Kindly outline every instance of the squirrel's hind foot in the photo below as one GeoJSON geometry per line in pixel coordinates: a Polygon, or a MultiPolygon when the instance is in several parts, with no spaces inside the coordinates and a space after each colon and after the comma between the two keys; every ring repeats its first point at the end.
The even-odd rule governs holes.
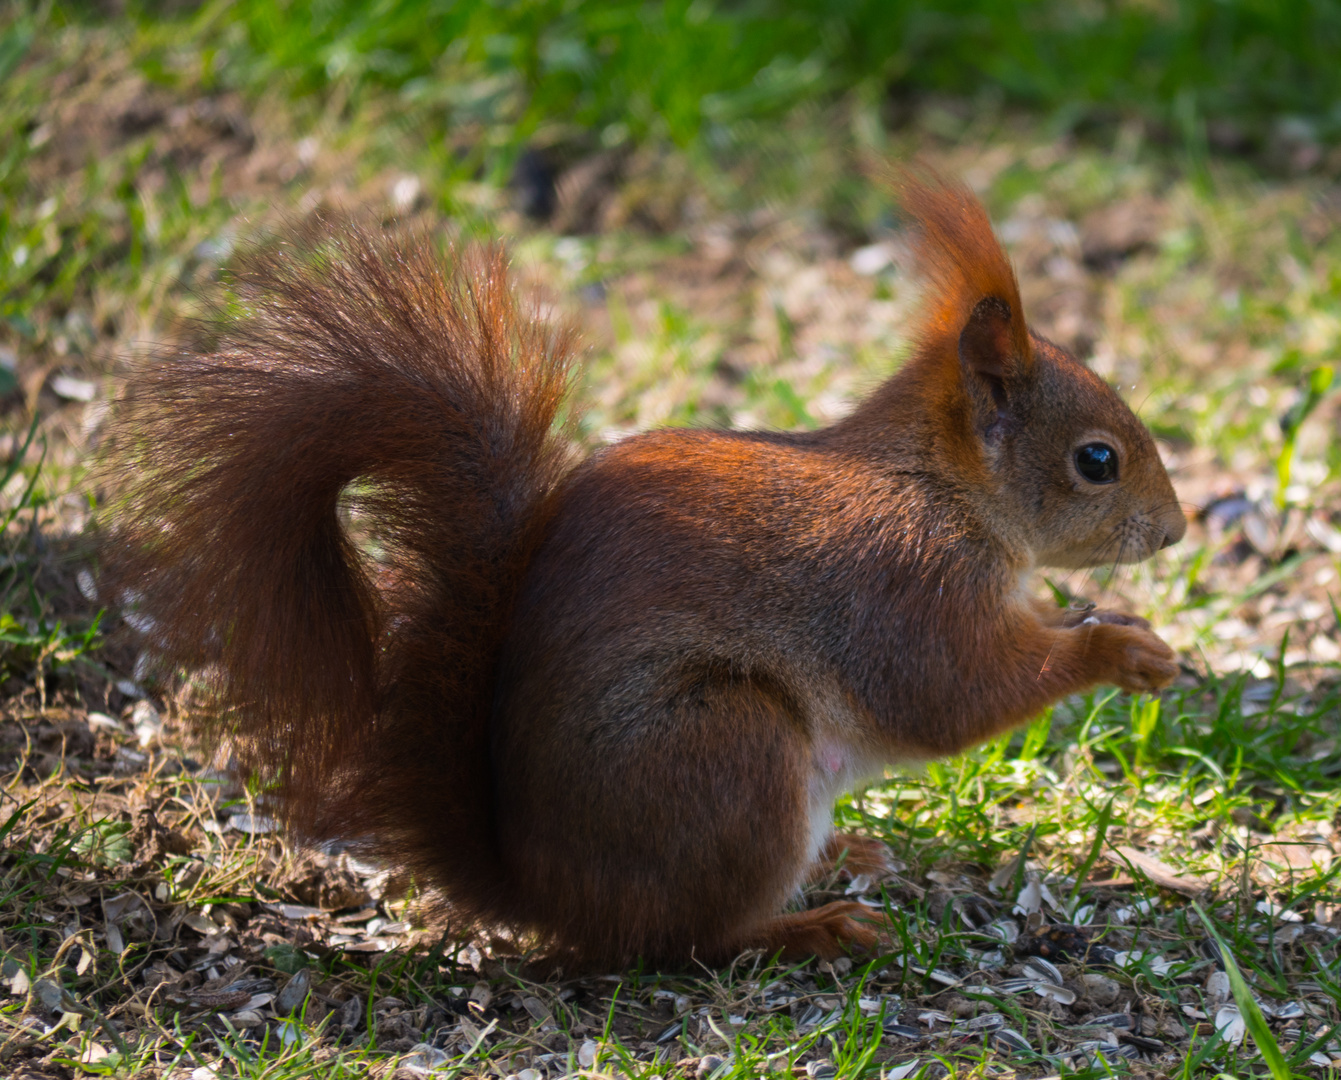
{"type": "Polygon", "coordinates": [[[832,960],[845,956],[874,953],[886,939],[887,923],[880,912],[853,901],[835,901],[814,909],[778,916],[763,926],[744,943],[743,947],[760,949],[768,954],[779,954],[782,961],[792,961],[815,957],[825,960],[832,960]]]}

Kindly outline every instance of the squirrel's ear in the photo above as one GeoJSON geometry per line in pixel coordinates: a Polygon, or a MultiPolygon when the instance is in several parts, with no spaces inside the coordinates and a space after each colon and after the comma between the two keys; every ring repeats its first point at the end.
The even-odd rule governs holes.
{"type": "Polygon", "coordinates": [[[998,297],[988,296],[976,304],[959,338],[958,351],[963,379],[972,396],[979,404],[983,433],[989,437],[1000,433],[1008,415],[1007,387],[1014,377],[1023,374],[1029,357],[1019,355],[1012,310],[1008,302],[998,297]]]}

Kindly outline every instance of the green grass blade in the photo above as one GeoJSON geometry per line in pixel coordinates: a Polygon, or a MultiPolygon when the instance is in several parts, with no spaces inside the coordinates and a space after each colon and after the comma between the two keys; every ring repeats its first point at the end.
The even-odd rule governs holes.
{"type": "Polygon", "coordinates": [[[1086,881],[1091,870],[1097,861],[1107,841],[1108,829],[1113,817],[1113,809],[1117,795],[1113,795],[1100,812],[1098,820],[1095,825],[1094,839],[1086,858],[1076,872],[1075,886],[1072,891],[1070,907],[1073,913],[1078,904],[1086,881]]]}
{"type": "Polygon", "coordinates": [[[1266,1020],[1238,966],[1230,950],[1198,903],[1193,901],[1192,906],[1219,948],[1235,1001],[1245,1020],[1248,1030],[1275,1080],[1291,1080],[1294,1075],[1288,1066],[1276,1040],[1268,1027],[1266,1020]]]}

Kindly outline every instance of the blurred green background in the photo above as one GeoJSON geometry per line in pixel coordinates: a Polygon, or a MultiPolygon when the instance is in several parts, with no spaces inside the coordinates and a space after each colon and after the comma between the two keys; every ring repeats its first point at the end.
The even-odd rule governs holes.
{"type": "Polygon", "coordinates": [[[368,88],[394,89],[408,102],[429,107],[445,129],[464,122],[507,123],[514,142],[555,121],[593,132],[606,144],[652,136],[715,147],[733,141],[735,123],[767,117],[807,99],[844,92],[898,96],[934,91],[1039,109],[1065,128],[1140,113],[1186,141],[1209,137],[1231,149],[1263,146],[1282,116],[1313,126],[1325,140],[1341,129],[1341,6],[1329,0],[945,0],[935,3],[900,0],[743,0],[735,3],[544,0],[382,0],[368,4],[354,0],[222,0],[188,12],[175,5],[131,6],[139,21],[190,22],[206,48],[201,61],[218,82],[248,88],[281,84],[295,94],[317,93],[341,82],[355,95],[368,88]]]}

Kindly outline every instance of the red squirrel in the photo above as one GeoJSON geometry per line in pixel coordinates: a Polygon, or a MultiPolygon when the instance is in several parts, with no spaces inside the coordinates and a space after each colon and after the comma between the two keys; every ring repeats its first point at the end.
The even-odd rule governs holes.
{"type": "Polygon", "coordinates": [[[1181,539],[1186,525],[1151,435],[1106,383],[1026,325],[1015,277],[980,204],[965,187],[921,172],[898,181],[926,290],[909,360],[840,422],[809,433],[664,428],[629,437],[577,461],[564,426],[576,369],[573,333],[523,312],[498,249],[466,248],[442,258],[433,244],[345,228],[311,243],[260,249],[234,274],[235,305],[204,346],[142,370],[131,382],[112,423],[113,460],[122,490],[105,550],[105,582],[132,601],[151,648],[173,665],[205,673],[218,705],[200,724],[268,782],[285,821],[306,836],[343,836],[408,871],[470,925],[505,929],[569,966],[725,961],[744,950],[828,958],[877,945],[881,927],[855,902],[787,912],[803,882],[843,858],[852,870],[883,866],[881,844],[832,833],[832,801],[893,764],[954,753],[1021,723],[1061,697],[1107,682],[1136,693],[1165,687],[1178,671],[1173,652],[1139,619],[1107,611],[1069,612],[1029,594],[1031,571],[1138,561],[1181,539]],[[373,541],[357,545],[341,524],[348,504],[373,541]]]}

